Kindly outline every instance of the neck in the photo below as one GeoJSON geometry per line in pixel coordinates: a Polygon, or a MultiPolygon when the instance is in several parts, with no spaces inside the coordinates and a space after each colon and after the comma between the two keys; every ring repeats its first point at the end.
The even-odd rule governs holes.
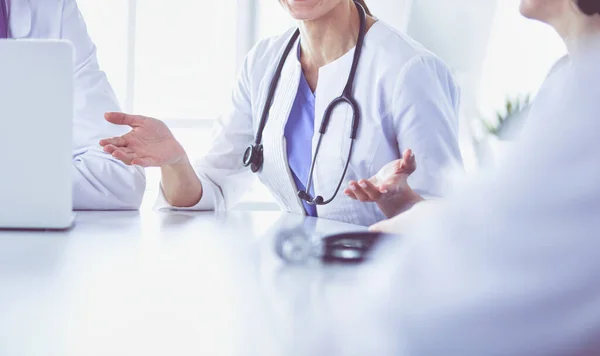
{"type": "Polygon", "coordinates": [[[562,17],[549,22],[561,36],[567,47],[569,54],[576,54],[581,50],[587,47],[590,42],[595,42],[597,38],[600,38],[600,16],[588,16],[582,13],[571,2],[569,10],[564,12],[566,14],[562,17]]]}
{"type": "MultiPolygon", "coordinates": [[[[305,21],[301,21],[299,26],[301,34],[302,58],[302,64],[305,69],[318,69],[332,62],[341,57],[355,47],[358,39],[360,24],[359,13],[353,1],[343,1],[328,13],[322,17],[315,20],[305,21]]],[[[368,16],[367,29],[374,23],[373,19],[368,16]]]]}

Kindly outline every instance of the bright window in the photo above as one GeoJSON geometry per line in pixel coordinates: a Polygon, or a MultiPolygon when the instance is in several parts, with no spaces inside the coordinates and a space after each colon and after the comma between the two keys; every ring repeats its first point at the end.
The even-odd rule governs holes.
{"type": "Polygon", "coordinates": [[[258,23],[258,38],[262,39],[278,35],[282,33],[287,29],[291,28],[295,23],[294,19],[288,15],[277,0],[259,0],[258,18],[261,19],[258,23]]]}
{"type": "Polygon", "coordinates": [[[493,115],[495,111],[503,108],[506,98],[521,95],[530,94],[534,95],[544,81],[546,76],[556,61],[566,54],[566,48],[557,33],[548,25],[524,18],[519,11],[520,0],[503,0],[498,2],[486,57],[483,67],[483,74],[481,80],[481,91],[478,104],[482,112],[487,116],[493,115]]]}
{"type": "Polygon", "coordinates": [[[78,2],[80,9],[84,16],[88,27],[88,31],[98,48],[98,55],[101,68],[106,72],[114,90],[122,106],[124,106],[127,100],[128,80],[128,57],[129,51],[128,46],[129,24],[129,5],[127,0],[79,0],[78,2]]]}
{"type": "Polygon", "coordinates": [[[232,85],[235,79],[236,29],[236,10],[235,1],[196,1],[182,0],[158,1],[144,0],[138,2],[137,9],[135,79],[135,93],[134,108],[136,112],[147,113],[165,119],[213,119],[218,116],[228,102],[232,85]]]}
{"type": "MultiPolygon", "coordinates": [[[[192,159],[200,157],[209,149],[212,122],[227,108],[239,68],[247,52],[259,39],[281,33],[294,24],[292,20],[281,8],[278,2],[273,0],[204,1],[174,0],[167,3],[160,0],[79,0],[78,4],[88,25],[89,33],[97,46],[100,65],[107,74],[124,111],[160,118],[169,124],[174,134],[184,146],[192,159]]],[[[256,184],[244,199],[245,204],[253,204],[257,208],[273,207],[273,199],[263,186],[256,184]]],[[[152,205],[156,197],[160,175],[159,169],[147,169],[148,191],[144,205],[152,205]]]]}

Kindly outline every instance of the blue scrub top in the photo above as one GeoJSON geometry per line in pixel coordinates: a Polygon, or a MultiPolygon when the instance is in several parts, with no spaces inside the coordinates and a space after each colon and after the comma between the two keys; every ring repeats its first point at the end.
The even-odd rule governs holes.
{"type": "MultiPolygon", "coordinates": [[[[315,114],[315,96],[310,88],[303,72],[302,73],[299,86],[293,106],[285,128],[285,136],[287,144],[287,151],[288,163],[291,170],[296,185],[299,190],[305,190],[305,185],[308,181],[310,169],[312,161],[312,140],[314,132],[315,114]]],[[[317,210],[315,206],[302,201],[307,215],[317,217],[317,210]]],[[[299,43],[298,48],[298,57],[300,60],[301,52],[301,48],[299,43]]],[[[309,193],[314,196],[314,184],[309,193]]]]}

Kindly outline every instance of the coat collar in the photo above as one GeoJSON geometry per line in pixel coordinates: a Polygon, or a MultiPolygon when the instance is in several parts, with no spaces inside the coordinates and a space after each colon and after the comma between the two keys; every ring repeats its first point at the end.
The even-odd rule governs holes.
{"type": "Polygon", "coordinates": [[[32,27],[32,15],[33,17],[31,6],[29,0],[10,0],[9,11],[10,36],[15,39],[28,37],[31,33],[32,27]]]}
{"type": "MultiPolygon", "coordinates": [[[[318,83],[315,94],[316,98],[315,108],[317,114],[315,118],[315,136],[313,142],[313,156],[318,136],[318,131],[324,118],[322,115],[330,104],[337,98],[341,96],[349,78],[356,48],[353,48],[342,56],[334,61],[320,68],[318,83]]],[[[352,112],[348,105],[342,104],[336,110],[336,116],[342,115],[346,121],[351,120],[352,112]]],[[[374,32],[378,31],[381,24],[378,20],[369,30],[366,34],[363,49],[363,53],[370,42],[374,32]]],[[[362,57],[359,62],[359,67],[364,67],[369,65],[362,57]]],[[[350,135],[350,130],[337,131],[344,135],[350,135]]],[[[354,86],[356,92],[356,86],[362,84],[355,79],[354,86]]],[[[336,126],[340,122],[334,123],[330,122],[330,126],[336,126]]],[[[348,122],[343,127],[349,129],[348,122]]]]}
{"type": "MultiPolygon", "coordinates": [[[[299,86],[302,70],[296,51],[292,50],[285,60],[263,137],[263,142],[265,150],[265,162],[261,178],[281,199],[290,211],[302,214],[303,210],[302,205],[296,195],[295,185],[289,171],[284,134],[285,129],[299,86]]],[[[337,186],[347,154],[352,113],[348,105],[340,105],[333,113],[328,130],[323,141],[315,169],[314,182],[317,193],[327,198],[333,191],[331,187],[337,186]],[[321,192],[323,187],[331,188],[321,192]]],[[[355,50],[353,49],[340,58],[319,69],[319,82],[316,90],[315,115],[315,132],[313,136],[313,157],[319,135],[318,131],[323,119],[323,114],[325,110],[333,100],[341,95],[347,82],[351,67],[355,50]]],[[[267,91],[276,66],[283,52],[283,47],[273,62],[265,87],[267,91]]],[[[285,37],[289,40],[293,32],[289,32],[285,37]]],[[[361,66],[369,65],[363,59],[361,66]]],[[[373,32],[373,27],[366,36],[373,32]]]]}

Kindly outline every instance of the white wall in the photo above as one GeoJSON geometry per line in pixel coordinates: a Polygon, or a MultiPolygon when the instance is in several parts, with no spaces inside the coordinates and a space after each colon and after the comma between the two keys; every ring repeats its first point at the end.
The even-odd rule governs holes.
{"type": "Polygon", "coordinates": [[[470,72],[481,68],[481,64],[485,55],[496,5],[496,0],[454,0],[450,1],[430,0],[413,0],[412,11],[407,31],[411,36],[441,57],[449,64],[452,69],[458,72],[470,72]]]}
{"type": "Polygon", "coordinates": [[[477,160],[472,145],[472,135],[470,121],[474,117],[478,115],[478,99],[484,60],[487,52],[497,1],[493,0],[454,0],[450,1],[430,0],[413,0],[411,14],[407,28],[407,33],[430,50],[442,58],[451,68],[461,88],[462,95],[460,134],[461,147],[465,161],[466,169],[471,170],[477,168],[477,160]]]}
{"type": "Polygon", "coordinates": [[[365,0],[366,4],[368,5],[374,16],[399,29],[405,31],[407,26],[411,11],[411,8],[413,0],[365,0]]]}
{"type": "Polygon", "coordinates": [[[478,107],[481,113],[487,117],[492,116],[496,110],[502,108],[507,96],[516,96],[520,94],[535,94],[552,66],[556,61],[566,53],[566,49],[560,38],[549,25],[523,18],[518,10],[520,0],[501,0],[497,7],[489,45],[483,63],[483,68],[479,87],[481,88],[478,100],[478,107]]]}
{"type": "Polygon", "coordinates": [[[524,18],[519,12],[520,0],[454,0],[450,1],[430,0],[413,0],[407,27],[407,33],[442,58],[452,69],[462,89],[462,105],[461,140],[467,168],[475,168],[477,163],[469,142],[473,134],[473,122],[479,121],[483,117],[495,117],[495,113],[503,108],[507,97],[513,97],[523,94],[535,94],[553,63],[565,53],[565,48],[560,39],[549,26],[524,18]]]}

